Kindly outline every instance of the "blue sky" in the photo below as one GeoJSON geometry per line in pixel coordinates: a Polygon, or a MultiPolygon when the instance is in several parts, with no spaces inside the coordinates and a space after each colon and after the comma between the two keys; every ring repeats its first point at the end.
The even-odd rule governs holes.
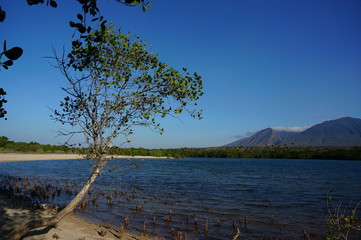
{"type": "MultiPolygon", "coordinates": [[[[344,116],[361,117],[361,0],[338,1],[330,0],[264,0],[190,1],[152,0],[152,7],[144,15],[140,8],[130,8],[111,1],[99,1],[101,12],[118,27],[137,35],[153,45],[152,50],[158,54],[161,60],[178,69],[185,67],[200,74],[203,78],[205,94],[199,102],[204,111],[203,120],[196,120],[184,115],[180,119],[166,118],[161,123],[166,131],[162,136],[147,129],[138,129],[127,146],[153,148],[220,146],[234,141],[248,133],[270,127],[303,127],[344,116]]],[[[7,92],[8,121],[0,120],[0,135],[4,135],[15,141],[34,141],[53,144],[62,143],[64,139],[56,136],[61,126],[50,119],[50,108],[56,108],[63,95],[59,87],[65,86],[65,80],[57,70],[51,67],[44,57],[52,55],[52,45],[60,52],[63,46],[68,47],[73,32],[68,24],[69,20],[74,20],[79,7],[74,0],[58,1],[58,9],[42,6],[29,6],[23,1],[2,1],[2,7],[8,13],[5,22],[0,24],[1,42],[6,39],[9,47],[18,45],[24,49],[24,55],[9,70],[0,72],[1,85],[7,92]]],[[[115,143],[120,144],[124,139],[120,137],[115,143]]]]}

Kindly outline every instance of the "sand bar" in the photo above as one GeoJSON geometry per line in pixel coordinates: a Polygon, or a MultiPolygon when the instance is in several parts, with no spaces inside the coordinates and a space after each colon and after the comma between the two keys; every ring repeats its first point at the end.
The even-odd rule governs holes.
{"type": "MultiPolygon", "coordinates": [[[[0,153],[0,162],[24,161],[45,160],[53,160],[74,159],[81,159],[85,157],[83,155],[75,154],[36,154],[28,153],[30,154],[24,153],[0,153]]],[[[164,158],[168,158],[166,157],[162,157],[142,156],[128,156],[116,155],[115,158],[130,158],[145,159],[164,158]]]]}

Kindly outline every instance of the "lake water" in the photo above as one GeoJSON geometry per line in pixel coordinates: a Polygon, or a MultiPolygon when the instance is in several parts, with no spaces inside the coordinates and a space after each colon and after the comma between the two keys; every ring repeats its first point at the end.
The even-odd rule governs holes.
{"type": "MultiPolygon", "coordinates": [[[[354,203],[361,200],[361,161],[262,159],[213,159],[189,158],[187,159],[147,159],[141,162],[140,167],[119,178],[115,176],[115,172],[104,171],[104,175],[98,178],[87,198],[89,203],[87,208],[77,212],[82,217],[93,222],[105,224],[110,223],[116,228],[125,223],[125,218],[130,219],[126,230],[141,232],[147,221],[146,234],[153,236],[161,236],[167,239],[176,239],[179,231],[187,235],[187,239],[231,239],[237,227],[241,230],[240,239],[303,239],[303,230],[311,233],[312,239],[323,239],[326,231],[326,222],[324,216],[326,208],[326,198],[328,191],[332,189],[334,198],[348,203],[351,199],[354,203]],[[111,193],[113,205],[106,204],[111,193]],[[99,205],[91,201],[97,197],[99,205]]],[[[86,160],[60,160],[58,161],[40,161],[0,163],[0,174],[6,174],[32,178],[36,178],[36,181],[59,187],[69,186],[73,189],[79,189],[90,173],[90,166],[86,160]]],[[[53,196],[47,201],[61,204],[68,201],[72,196],[62,194],[53,196]]],[[[124,160],[116,160],[119,164],[124,160]]]]}

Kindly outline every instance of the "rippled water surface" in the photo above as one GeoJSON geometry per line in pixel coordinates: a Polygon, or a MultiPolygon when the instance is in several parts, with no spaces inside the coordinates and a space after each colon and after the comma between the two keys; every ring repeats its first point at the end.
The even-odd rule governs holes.
{"type": "MultiPolygon", "coordinates": [[[[146,234],[164,237],[166,239],[176,239],[178,232],[186,234],[188,239],[230,239],[235,233],[235,228],[240,228],[241,232],[240,237],[246,239],[303,239],[303,230],[308,231],[315,240],[324,237],[326,224],[324,219],[327,192],[332,188],[335,199],[355,202],[361,200],[361,161],[248,159],[211,159],[189,158],[187,159],[148,159],[141,162],[142,166],[119,178],[115,177],[115,173],[106,171],[96,182],[87,198],[89,203],[87,208],[78,212],[82,217],[100,223],[109,223],[118,228],[120,224],[124,224],[126,216],[129,220],[128,231],[142,231],[146,221],[146,234]],[[107,203],[110,193],[114,204],[110,207],[107,203]],[[99,205],[91,203],[93,198],[98,198],[99,205]]],[[[0,174],[34,177],[47,180],[54,185],[70,185],[77,190],[85,181],[91,170],[87,160],[60,160],[58,161],[39,161],[0,163],[0,174]]],[[[47,200],[60,204],[68,201],[72,196],[64,194],[47,200]]],[[[116,160],[120,163],[124,160],[116,160]]]]}

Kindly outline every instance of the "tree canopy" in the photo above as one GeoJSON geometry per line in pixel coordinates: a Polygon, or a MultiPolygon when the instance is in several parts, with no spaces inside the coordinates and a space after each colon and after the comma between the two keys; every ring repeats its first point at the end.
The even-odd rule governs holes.
{"type": "Polygon", "coordinates": [[[146,44],[137,37],[123,34],[120,30],[114,32],[114,25],[102,23],[100,29],[92,30],[85,38],[81,38],[73,43],[73,50],[66,56],[56,56],[57,66],[62,72],[70,84],[62,89],[68,94],[61,103],[61,110],[54,110],[53,119],[72,126],[79,126],[89,146],[101,146],[102,150],[94,149],[94,153],[99,151],[103,153],[108,151],[112,140],[120,134],[127,136],[133,133],[134,127],[138,125],[150,127],[155,130],[162,132],[158,119],[170,115],[174,116],[181,113],[185,110],[189,112],[192,117],[201,118],[201,111],[187,108],[191,105],[196,108],[197,101],[202,94],[202,79],[197,73],[190,74],[184,67],[180,72],[160,61],[157,56],[146,49],[146,44]]]}

